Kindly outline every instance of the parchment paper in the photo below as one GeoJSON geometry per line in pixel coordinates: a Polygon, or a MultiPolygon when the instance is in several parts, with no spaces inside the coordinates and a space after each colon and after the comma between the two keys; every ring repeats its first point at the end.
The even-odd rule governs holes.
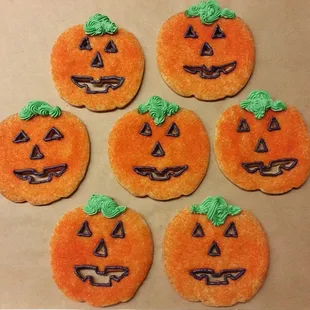
{"type": "Polygon", "coordinates": [[[0,243],[1,247],[0,264],[0,308],[92,308],[85,303],[74,302],[66,298],[53,282],[49,262],[49,240],[56,222],[67,211],[85,204],[92,193],[103,193],[114,197],[118,202],[142,213],[152,229],[155,247],[154,263],[146,280],[136,295],[130,302],[112,307],[122,309],[206,309],[202,303],[192,303],[182,299],[172,289],[164,272],[161,256],[161,244],[165,227],[179,210],[194,203],[199,203],[208,195],[222,195],[231,203],[251,211],[260,220],[269,236],[271,252],[270,269],[264,286],[250,302],[232,307],[242,309],[305,309],[310,307],[310,262],[310,218],[309,203],[310,180],[301,188],[280,196],[271,196],[258,192],[245,192],[227,180],[218,168],[212,146],[210,166],[206,177],[197,191],[190,196],[167,202],[160,202],[147,198],[135,198],[118,184],[111,171],[108,160],[107,143],[109,132],[116,120],[129,110],[136,108],[150,96],[155,94],[198,113],[203,121],[213,145],[215,124],[222,111],[231,105],[239,103],[254,89],[264,89],[270,92],[274,99],[279,99],[298,108],[310,125],[309,101],[310,31],[310,1],[294,0],[243,0],[219,1],[222,6],[234,10],[252,29],[256,44],[256,67],[253,75],[246,87],[236,97],[212,103],[199,101],[193,98],[182,98],[169,89],[160,76],[156,63],[156,39],[161,23],[174,14],[197,2],[186,0],[116,0],[112,1],[96,0],[52,0],[48,1],[34,0],[1,0],[0,19],[1,34],[0,57],[1,76],[0,87],[1,120],[18,111],[30,100],[40,99],[74,113],[84,121],[88,128],[91,141],[91,159],[87,175],[77,191],[68,199],[63,199],[48,206],[34,207],[27,203],[15,204],[0,196],[0,243]],[[134,101],[124,109],[106,113],[96,113],[72,107],[60,99],[54,87],[50,72],[50,52],[54,42],[61,32],[73,25],[83,23],[92,15],[98,12],[107,15],[120,26],[134,33],[141,43],[146,57],[146,67],[144,79],[141,89],[134,101]]]}

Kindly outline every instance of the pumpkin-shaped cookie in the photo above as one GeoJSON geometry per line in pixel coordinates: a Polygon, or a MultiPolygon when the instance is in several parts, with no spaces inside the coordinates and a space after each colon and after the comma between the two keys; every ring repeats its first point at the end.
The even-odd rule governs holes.
{"type": "Polygon", "coordinates": [[[278,100],[273,101],[268,93],[264,91],[252,91],[246,100],[242,101],[240,105],[234,105],[223,112],[217,123],[215,139],[215,151],[218,165],[227,178],[240,187],[246,190],[260,190],[266,193],[275,194],[284,193],[294,188],[300,187],[308,178],[310,171],[310,136],[306,125],[301,115],[296,108],[289,106],[278,100]]]}
{"type": "Polygon", "coordinates": [[[0,193],[8,199],[15,202],[22,202],[27,201],[34,205],[43,205],[68,196],[74,192],[84,177],[88,165],[90,153],[90,143],[86,127],[76,116],[71,113],[62,111],[59,107],[53,107],[43,101],[31,101],[23,108],[19,114],[15,114],[2,121],[0,125],[0,193]]]}
{"type": "Polygon", "coordinates": [[[163,243],[163,256],[166,272],[171,283],[176,292],[189,301],[200,301],[209,306],[230,306],[240,302],[244,302],[252,298],[263,284],[267,273],[269,262],[269,248],[267,236],[258,220],[249,212],[228,204],[221,196],[207,197],[200,205],[194,205],[179,212],[169,224],[166,230],[163,243]]]}
{"type": "Polygon", "coordinates": [[[209,158],[209,143],[208,136],[203,124],[197,115],[192,111],[184,109],[157,96],[152,96],[145,104],[141,104],[138,109],[127,113],[115,123],[109,137],[109,156],[111,167],[119,183],[131,193],[136,196],[147,196],[160,200],[166,200],[190,194],[197,188],[206,174],[209,158]]]}
{"type": "Polygon", "coordinates": [[[50,243],[51,264],[54,280],[59,288],[67,297],[77,301],[85,301],[94,306],[106,306],[128,301],[135,293],[146,277],[152,263],[153,255],[153,243],[150,229],[142,216],[133,210],[122,206],[118,206],[112,198],[102,195],[93,195],[85,208],[77,208],[67,213],[60,219],[55,228],[50,243]]]}
{"type": "Polygon", "coordinates": [[[221,9],[214,0],[202,1],[197,5],[192,6],[184,12],[178,13],[167,20],[161,27],[157,41],[157,62],[162,77],[171,89],[183,96],[194,96],[198,99],[205,100],[215,100],[234,95],[240,91],[246,84],[250,77],[254,68],[255,58],[255,50],[253,37],[249,28],[241,18],[237,17],[235,13],[225,8],[221,9]]]}
{"type": "Polygon", "coordinates": [[[60,96],[66,101],[72,105],[80,107],[85,105],[89,110],[100,111],[112,110],[123,107],[129,103],[135,96],[141,84],[144,70],[144,57],[142,49],[138,41],[134,35],[126,30],[118,27],[106,16],[100,14],[96,14],[90,18],[84,25],[76,25],[63,32],[57,40],[53,48],[51,56],[51,71],[55,84],[60,96]]]}

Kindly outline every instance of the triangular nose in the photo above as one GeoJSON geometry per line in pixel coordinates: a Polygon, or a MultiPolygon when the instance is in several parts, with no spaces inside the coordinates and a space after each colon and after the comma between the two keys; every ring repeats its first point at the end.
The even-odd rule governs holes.
{"type": "Polygon", "coordinates": [[[200,53],[200,56],[212,56],[213,54],[213,50],[211,46],[210,47],[209,43],[205,42],[202,46],[200,53]]]}
{"type": "Polygon", "coordinates": [[[156,142],[152,150],[151,155],[155,157],[161,157],[165,155],[165,153],[160,143],[161,142],[156,142]]]}
{"type": "Polygon", "coordinates": [[[208,255],[211,256],[220,256],[221,254],[220,248],[219,247],[216,241],[213,241],[213,242],[210,247],[208,251],[208,255]]]}
{"type": "Polygon", "coordinates": [[[255,152],[259,153],[263,153],[268,152],[268,148],[264,139],[260,138],[257,143],[255,148],[255,152]]]}
{"type": "Polygon", "coordinates": [[[45,157],[44,156],[41,152],[38,146],[39,145],[35,145],[32,150],[30,155],[30,159],[33,160],[41,159],[45,157]]]}
{"type": "Polygon", "coordinates": [[[105,243],[104,239],[100,239],[100,240],[95,249],[93,253],[95,256],[102,257],[107,257],[108,255],[108,250],[105,243]]]}
{"type": "Polygon", "coordinates": [[[92,59],[91,63],[91,67],[100,68],[104,67],[103,61],[101,56],[99,52],[98,51],[93,59],[92,59]]]}

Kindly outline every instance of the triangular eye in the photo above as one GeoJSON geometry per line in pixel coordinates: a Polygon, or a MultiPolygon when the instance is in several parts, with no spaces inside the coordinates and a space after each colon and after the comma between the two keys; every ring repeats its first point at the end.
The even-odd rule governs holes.
{"type": "Polygon", "coordinates": [[[104,52],[113,53],[117,53],[118,51],[118,50],[113,40],[110,40],[107,44],[104,50],[106,51],[104,52]]]}
{"type": "Polygon", "coordinates": [[[122,221],[121,221],[117,222],[117,223],[113,229],[111,233],[111,237],[116,238],[123,238],[125,237],[125,233],[122,221]]]}
{"type": "Polygon", "coordinates": [[[227,37],[226,36],[222,29],[221,29],[219,25],[216,25],[216,26],[214,30],[212,35],[212,39],[223,38],[227,37]]]}
{"type": "Polygon", "coordinates": [[[195,237],[202,237],[204,236],[204,232],[202,227],[200,223],[196,223],[196,224],[192,232],[192,236],[195,237]]]}
{"type": "Polygon", "coordinates": [[[235,222],[231,222],[227,228],[226,229],[224,233],[224,236],[227,237],[232,237],[237,238],[238,236],[238,235],[235,224],[233,223],[235,222]]]}
{"type": "Polygon", "coordinates": [[[152,130],[150,126],[147,122],[145,122],[142,127],[139,133],[142,135],[147,136],[152,136],[152,130]]]}
{"type": "Polygon", "coordinates": [[[246,120],[245,119],[241,119],[239,124],[237,128],[237,132],[250,132],[250,128],[246,120]]]}
{"type": "Polygon", "coordinates": [[[192,26],[193,25],[189,25],[185,33],[184,34],[184,38],[194,38],[194,39],[198,38],[198,36],[196,32],[194,30],[192,26]]]}
{"type": "Polygon", "coordinates": [[[54,127],[52,127],[47,133],[44,138],[44,141],[48,142],[49,141],[62,139],[63,137],[63,136],[60,132],[59,130],[54,127]]]}
{"type": "Polygon", "coordinates": [[[13,141],[15,143],[20,143],[29,141],[30,139],[26,133],[22,130],[16,135],[16,136],[13,141]]]}
{"type": "Polygon", "coordinates": [[[79,49],[82,50],[92,50],[92,48],[89,41],[88,37],[84,37],[80,43],[79,45],[79,49]]]}
{"type": "Polygon", "coordinates": [[[89,225],[87,221],[84,221],[81,226],[77,233],[78,236],[89,237],[93,236],[92,235],[92,233],[89,227],[89,225]]]}
{"type": "Polygon", "coordinates": [[[166,136],[177,137],[180,135],[180,131],[176,124],[173,122],[170,126],[167,132],[166,136]]]}
{"type": "Polygon", "coordinates": [[[270,122],[268,127],[268,131],[273,131],[280,130],[281,128],[279,123],[275,117],[273,117],[270,122]]]}

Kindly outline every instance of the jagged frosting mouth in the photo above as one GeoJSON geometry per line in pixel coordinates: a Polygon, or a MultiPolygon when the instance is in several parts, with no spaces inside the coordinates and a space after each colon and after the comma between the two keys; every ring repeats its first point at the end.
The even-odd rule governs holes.
{"type": "Polygon", "coordinates": [[[197,280],[201,281],[201,280],[205,279],[205,284],[208,285],[226,285],[230,284],[228,279],[230,279],[234,281],[242,277],[246,271],[247,270],[243,268],[227,269],[221,270],[221,271],[217,273],[213,270],[215,269],[203,268],[197,268],[199,269],[194,269],[189,272],[192,277],[197,280]]]}
{"type": "Polygon", "coordinates": [[[181,175],[188,169],[188,165],[182,165],[184,166],[179,166],[167,167],[161,170],[157,170],[155,167],[143,166],[137,166],[133,167],[133,170],[138,174],[142,176],[148,176],[150,180],[159,181],[164,181],[168,180],[172,177],[177,177],[181,175]]]}
{"type": "Polygon", "coordinates": [[[265,166],[263,162],[262,161],[242,163],[242,166],[247,172],[252,174],[258,171],[263,176],[278,176],[284,174],[283,170],[287,171],[291,170],[297,165],[298,161],[297,159],[293,158],[289,158],[285,159],[281,159],[270,161],[269,165],[265,166]]]}
{"type": "Polygon", "coordinates": [[[42,171],[43,172],[38,172],[34,169],[29,168],[25,169],[18,169],[13,171],[16,177],[17,177],[22,180],[27,181],[31,184],[37,184],[46,183],[52,181],[53,177],[53,176],[58,177],[59,177],[64,174],[67,169],[67,164],[61,164],[56,166],[44,167],[42,171]]]}
{"type": "Polygon", "coordinates": [[[237,65],[237,61],[235,61],[219,66],[213,66],[209,67],[209,68],[204,65],[198,66],[190,66],[186,65],[182,68],[187,72],[191,74],[196,74],[198,73],[201,78],[206,79],[215,79],[219,77],[220,77],[221,73],[226,74],[228,74],[234,71],[237,65]]]}
{"type": "Polygon", "coordinates": [[[112,287],[112,281],[119,282],[125,277],[129,275],[129,270],[127,267],[119,266],[106,266],[103,271],[100,271],[98,266],[88,265],[75,265],[74,268],[74,272],[79,279],[85,283],[88,279],[91,286],[95,286],[112,287]]]}
{"type": "Polygon", "coordinates": [[[88,94],[94,94],[107,93],[110,89],[115,90],[123,85],[125,79],[124,77],[114,76],[102,76],[97,80],[93,79],[93,77],[89,76],[81,76],[73,75],[75,76],[71,76],[71,79],[74,84],[80,88],[85,88],[85,92],[88,94]]]}

